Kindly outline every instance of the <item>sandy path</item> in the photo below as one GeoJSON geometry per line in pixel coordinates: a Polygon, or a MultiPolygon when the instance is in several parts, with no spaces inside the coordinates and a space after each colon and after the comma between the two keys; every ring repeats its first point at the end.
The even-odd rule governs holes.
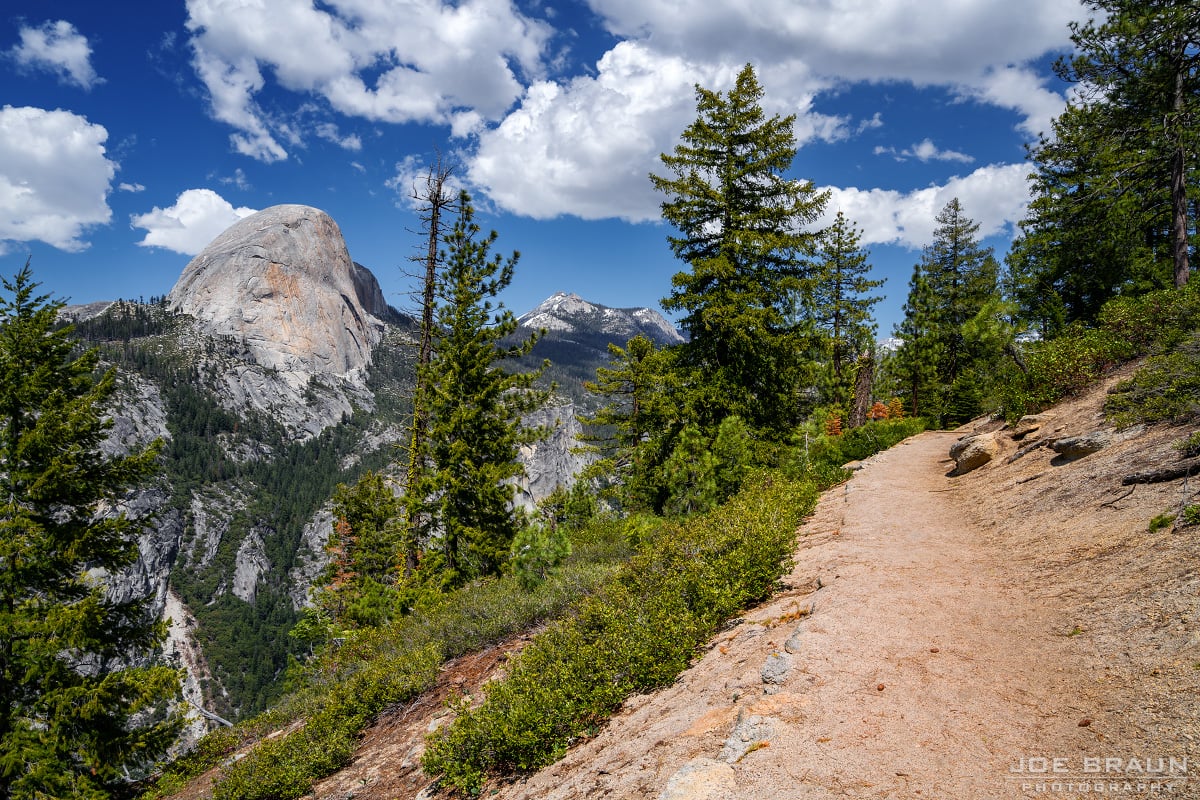
{"type": "Polygon", "coordinates": [[[1012,775],[1025,759],[1056,759],[1075,775],[1099,752],[1087,705],[1100,688],[1094,671],[1085,669],[1077,637],[1063,635],[1054,601],[1029,593],[1030,566],[1009,557],[975,519],[973,499],[947,475],[947,450],[958,434],[931,431],[870,459],[847,485],[826,494],[804,529],[788,589],[713,641],[711,650],[672,687],[651,697],[635,698],[597,737],[572,750],[562,762],[524,781],[502,788],[499,797],[760,798],[892,797],[989,798],[1034,796],[1031,785],[1042,779],[1012,775]]]}

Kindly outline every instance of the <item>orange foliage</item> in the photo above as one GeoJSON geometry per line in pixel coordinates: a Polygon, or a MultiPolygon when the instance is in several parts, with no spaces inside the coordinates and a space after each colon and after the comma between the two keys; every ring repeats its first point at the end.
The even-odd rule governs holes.
{"type": "Polygon", "coordinates": [[[905,414],[902,402],[899,397],[893,397],[890,401],[888,405],[889,418],[894,419],[901,419],[905,417],[905,414]]]}
{"type": "Polygon", "coordinates": [[[840,436],[842,433],[842,421],[840,415],[836,414],[832,414],[827,419],[825,423],[825,434],[828,436],[840,436]]]}
{"type": "Polygon", "coordinates": [[[872,420],[884,420],[889,418],[889,409],[882,402],[876,401],[868,412],[868,418],[872,420]]]}

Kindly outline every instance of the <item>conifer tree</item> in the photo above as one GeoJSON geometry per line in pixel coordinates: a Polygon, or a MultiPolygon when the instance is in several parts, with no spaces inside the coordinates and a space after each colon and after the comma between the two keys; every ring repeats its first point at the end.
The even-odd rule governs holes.
{"type": "Polygon", "coordinates": [[[672,278],[673,290],[663,303],[665,309],[684,312],[681,322],[690,339],[681,349],[684,367],[692,370],[694,417],[709,430],[728,414],[740,414],[752,427],[784,430],[796,421],[801,386],[808,381],[804,331],[786,316],[793,296],[802,289],[807,275],[805,261],[814,252],[816,234],[805,229],[818,218],[828,197],[808,182],[785,177],[795,157],[794,117],[766,116],[761,105],[763,93],[752,66],[746,65],[727,94],[696,86],[698,118],[684,130],[674,152],[660,156],[667,174],[650,176],[653,186],[668,197],[662,204],[663,217],[679,232],[667,239],[675,255],[688,266],[672,278]]]}
{"type": "Polygon", "coordinates": [[[519,448],[545,435],[545,430],[521,426],[522,416],[545,403],[550,392],[532,389],[541,371],[520,373],[504,370],[503,361],[529,354],[536,340],[536,335],[511,345],[505,343],[519,327],[515,316],[493,300],[511,281],[519,253],[506,258],[489,252],[499,235],[494,231],[481,238],[468,193],[460,193],[457,219],[444,242],[443,272],[438,279],[438,304],[430,364],[424,384],[428,399],[429,427],[425,447],[429,467],[409,490],[421,510],[414,518],[427,521],[423,536],[435,558],[422,568],[438,571],[449,586],[500,570],[519,526],[513,506],[514,488],[510,481],[524,471],[518,460],[519,448]]]}
{"type": "Polygon", "coordinates": [[[980,245],[977,236],[980,225],[966,216],[958,198],[954,198],[937,214],[933,241],[924,253],[922,271],[931,296],[932,325],[940,346],[937,376],[943,384],[953,384],[970,365],[970,358],[962,328],[990,301],[996,298],[999,266],[990,248],[980,245]]]}
{"type": "Polygon", "coordinates": [[[940,417],[940,395],[937,382],[941,348],[937,334],[935,297],[924,269],[924,257],[914,268],[904,309],[904,318],[894,332],[903,343],[889,360],[890,371],[896,377],[896,391],[908,401],[913,416],[940,417]]]}
{"type": "Polygon", "coordinates": [[[716,461],[698,426],[689,423],[681,432],[676,445],[663,467],[665,481],[669,494],[664,510],[669,514],[686,515],[707,511],[719,502],[719,491],[716,476],[717,466],[716,461]]]}
{"type": "Polygon", "coordinates": [[[620,505],[626,510],[657,510],[663,499],[659,473],[662,462],[669,455],[678,415],[673,368],[674,350],[658,350],[651,340],[640,334],[627,341],[625,348],[609,344],[610,366],[598,368],[596,381],[584,383],[588,391],[606,398],[607,402],[594,415],[584,418],[585,431],[581,438],[599,458],[584,473],[584,479],[600,481],[616,491],[620,505]]]}
{"type": "Polygon", "coordinates": [[[37,294],[28,263],[13,279],[2,281],[8,296],[0,301],[0,616],[0,800],[53,797],[106,798],[127,779],[127,771],[146,767],[172,743],[179,729],[179,715],[156,716],[145,713],[178,696],[178,673],[165,666],[128,667],[131,659],[149,657],[163,640],[166,627],[152,618],[146,601],[116,602],[106,592],[106,577],[132,564],[138,556],[136,534],[145,523],[115,512],[127,491],[156,472],[157,445],[126,456],[107,457],[99,449],[111,424],[104,412],[116,384],[113,370],[97,375],[98,350],[78,351],[68,329],[56,326],[61,303],[37,294]]]}
{"type": "Polygon", "coordinates": [[[882,299],[867,294],[883,285],[885,280],[870,280],[869,253],[860,247],[861,231],[839,210],[832,226],[823,233],[813,278],[813,316],[823,335],[835,389],[834,403],[846,403],[849,384],[844,374],[849,363],[855,360],[860,353],[873,349],[874,326],[871,320],[871,307],[882,299]]]}
{"type": "Polygon", "coordinates": [[[1169,239],[1175,286],[1185,286],[1190,276],[1189,203],[1187,187],[1200,144],[1195,118],[1200,111],[1200,11],[1193,3],[1164,0],[1085,0],[1084,4],[1095,16],[1083,24],[1073,22],[1071,39],[1078,49],[1073,58],[1061,60],[1056,66],[1061,77],[1080,84],[1084,93],[1079,102],[1083,107],[1100,112],[1083,115],[1090,135],[1121,155],[1118,172],[1103,177],[1114,189],[1118,183],[1148,198],[1167,198],[1169,239]]]}

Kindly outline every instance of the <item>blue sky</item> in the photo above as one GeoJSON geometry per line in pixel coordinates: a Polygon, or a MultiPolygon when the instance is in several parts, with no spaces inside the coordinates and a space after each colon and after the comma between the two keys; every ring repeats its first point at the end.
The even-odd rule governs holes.
{"type": "Polygon", "coordinates": [[[1049,67],[1069,47],[1068,22],[1086,18],[1078,0],[306,0],[172,0],[114,5],[85,0],[14,0],[0,19],[0,274],[12,275],[32,253],[35,276],[55,295],[76,302],[166,294],[194,253],[240,216],[279,203],[303,203],[327,210],[343,230],[352,258],[374,270],[393,305],[408,307],[407,259],[421,246],[408,196],[413,180],[439,151],[457,165],[457,178],[475,197],[482,226],[500,231],[499,248],[523,253],[505,304],[520,314],[558,290],[611,306],[658,305],[677,270],[647,175],[695,115],[694,85],[725,90],[744,63],[755,64],[771,113],[795,114],[799,149],[793,173],[831,191],[828,218],[840,208],[862,229],[886,298],[876,309],[882,336],[899,320],[912,265],[930,237],[936,212],[956,195],[1002,258],[1028,200],[1024,148],[1062,110],[1065,90],[1049,67]]]}

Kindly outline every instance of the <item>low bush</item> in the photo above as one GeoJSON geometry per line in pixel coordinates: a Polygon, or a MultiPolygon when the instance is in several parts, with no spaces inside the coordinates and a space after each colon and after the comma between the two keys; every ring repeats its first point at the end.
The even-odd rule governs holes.
{"type": "Polygon", "coordinates": [[[1110,420],[1119,427],[1166,420],[1179,421],[1200,417],[1200,333],[1193,336],[1171,353],[1150,357],[1133,377],[1114,386],[1105,404],[1105,411],[1110,420]]]}
{"type": "Polygon", "coordinates": [[[1183,289],[1166,289],[1135,297],[1117,297],[1104,305],[1093,328],[1074,323],[1053,340],[1033,344],[1024,351],[1025,372],[1011,368],[997,395],[1005,417],[1014,420],[1025,414],[1037,412],[1091,385],[1112,367],[1146,354],[1165,354],[1187,342],[1200,324],[1200,290],[1195,280],[1183,289]]]}
{"type": "Polygon", "coordinates": [[[630,695],[666,685],[685,669],[699,647],[726,618],[749,603],[767,596],[784,570],[798,525],[816,502],[817,490],[811,481],[791,481],[779,475],[755,475],[732,501],[712,512],[680,522],[664,523],[602,590],[584,602],[575,615],[557,623],[533,641],[511,664],[506,679],[486,685],[484,702],[474,710],[464,698],[454,724],[430,737],[423,765],[427,772],[461,791],[476,793],[489,776],[534,770],[556,761],[576,737],[587,735],[630,695]]]}
{"type": "Polygon", "coordinates": [[[572,555],[531,592],[522,588],[516,575],[483,580],[430,600],[413,614],[382,628],[365,628],[302,667],[292,682],[302,687],[275,708],[232,729],[223,729],[207,735],[192,752],[175,762],[141,798],[145,800],[175,792],[190,780],[226,760],[237,748],[257,742],[245,757],[225,767],[215,785],[213,800],[291,800],[309,792],[314,782],[347,764],[362,732],[387,707],[413,698],[432,685],[442,661],[471,652],[557,616],[606,582],[632,552],[620,522],[599,518],[572,537],[572,555]],[[266,739],[268,734],[303,719],[302,726],[288,735],[266,739]]]}

